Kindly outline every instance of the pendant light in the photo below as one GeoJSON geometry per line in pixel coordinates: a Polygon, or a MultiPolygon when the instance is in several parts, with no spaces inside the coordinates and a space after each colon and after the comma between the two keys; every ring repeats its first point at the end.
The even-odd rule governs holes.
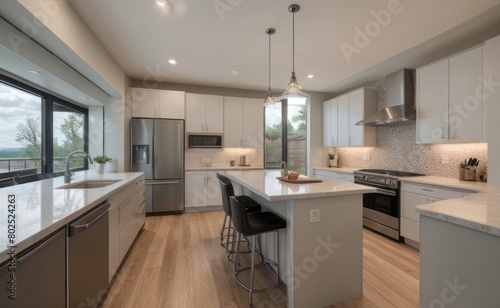
{"type": "Polygon", "coordinates": [[[276,102],[275,98],[271,96],[271,35],[272,35],[277,31],[273,28],[269,28],[265,30],[269,37],[269,83],[268,92],[263,104],[266,108],[266,106],[274,105],[276,102]]]}
{"type": "Polygon", "coordinates": [[[287,87],[285,91],[280,98],[295,97],[307,97],[308,95],[302,92],[301,87],[298,83],[297,79],[295,75],[294,58],[294,14],[300,10],[300,6],[297,4],[292,4],[287,8],[292,14],[292,74],[290,80],[290,82],[287,87]]]}

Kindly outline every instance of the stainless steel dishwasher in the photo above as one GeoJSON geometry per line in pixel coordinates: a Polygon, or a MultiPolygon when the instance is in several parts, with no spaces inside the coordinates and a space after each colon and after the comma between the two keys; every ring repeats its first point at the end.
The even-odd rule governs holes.
{"type": "Polygon", "coordinates": [[[48,308],[62,308],[66,307],[66,232],[65,228],[54,233],[19,253],[17,257],[17,267],[15,272],[17,277],[16,294],[16,299],[12,300],[8,298],[6,289],[12,272],[9,272],[8,263],[0,266],[0,276],[1,286],[0,307],[17,308],[35,307],[48,308]]]}
{"type": "Polygon", "coordinates": [[[108,287],[109,259],[109,211],[110,204],[107,199],[96,207],[69,224],[68,233],[68,308],[79,307],[90,305],[97,305],[102,299],[108,287]]]}

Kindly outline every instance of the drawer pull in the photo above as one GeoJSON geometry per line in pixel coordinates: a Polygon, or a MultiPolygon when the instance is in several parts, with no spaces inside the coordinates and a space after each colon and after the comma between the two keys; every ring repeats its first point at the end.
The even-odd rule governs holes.
{"type": "Polygon", "coordinates": [[[423,191],[434,192],[434,190],[423,188],[422,189],[423,191]]]}

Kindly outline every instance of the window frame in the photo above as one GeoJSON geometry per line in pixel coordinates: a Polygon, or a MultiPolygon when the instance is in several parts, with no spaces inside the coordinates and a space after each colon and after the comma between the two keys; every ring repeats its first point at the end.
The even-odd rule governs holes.
{"type": "MultiPolygon", "coordinates": [[[[41,158],[42,163],[41,172],[37,175],[44,175],[48,174],[57,176],[62,175],[65,171],[54,172],[53,167],[53,130],[54,126],[53,120],[54,104],[58,104],[75,111],[84,115],[84,126],[83,130],[84,148],[83,150],[88,153],[89,146],[88,142],[89,126],[89,112],[87,108],[74,104],[62,98],[29,85],[23,82],[0,73],[0,82],[6,85],[39,97],[41,98],[41,149],[42,153],[41,158]]],[[[71,169],[74,171],[88,170],[89,165],[88,160],[84,160],[84,167],[71,169]]],[[[11,176],[4,177],[0,172],[0,179],[5,179],[11,176]]],[[[22,173],[22,170],[17,170],[21,173],[22,173]]]]}

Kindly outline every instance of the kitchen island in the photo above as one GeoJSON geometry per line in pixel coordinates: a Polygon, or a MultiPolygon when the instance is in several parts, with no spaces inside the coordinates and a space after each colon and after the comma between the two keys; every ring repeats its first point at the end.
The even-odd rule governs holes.
{"type": "MultiPolygon", "coordinates": [[[[270,211],[287,220],[287,228],[280,231],[280,265],[281,279],[287,285],[288,307],[322,307],[362,296],[362,273],[363,269],[362,258],[362,199],[363,193],[375,192],[375,188],[343,182],[299,183],[288,183],[278,180],[279,171],[262,170],[226,171],[226,176],[232,180],[235,191],[249,195],[263,206],[263,211],[270,211]]],[[[271,235],[263,240],[263,249],[267,259],[275,260],[275,251],[271,235]]]]}

